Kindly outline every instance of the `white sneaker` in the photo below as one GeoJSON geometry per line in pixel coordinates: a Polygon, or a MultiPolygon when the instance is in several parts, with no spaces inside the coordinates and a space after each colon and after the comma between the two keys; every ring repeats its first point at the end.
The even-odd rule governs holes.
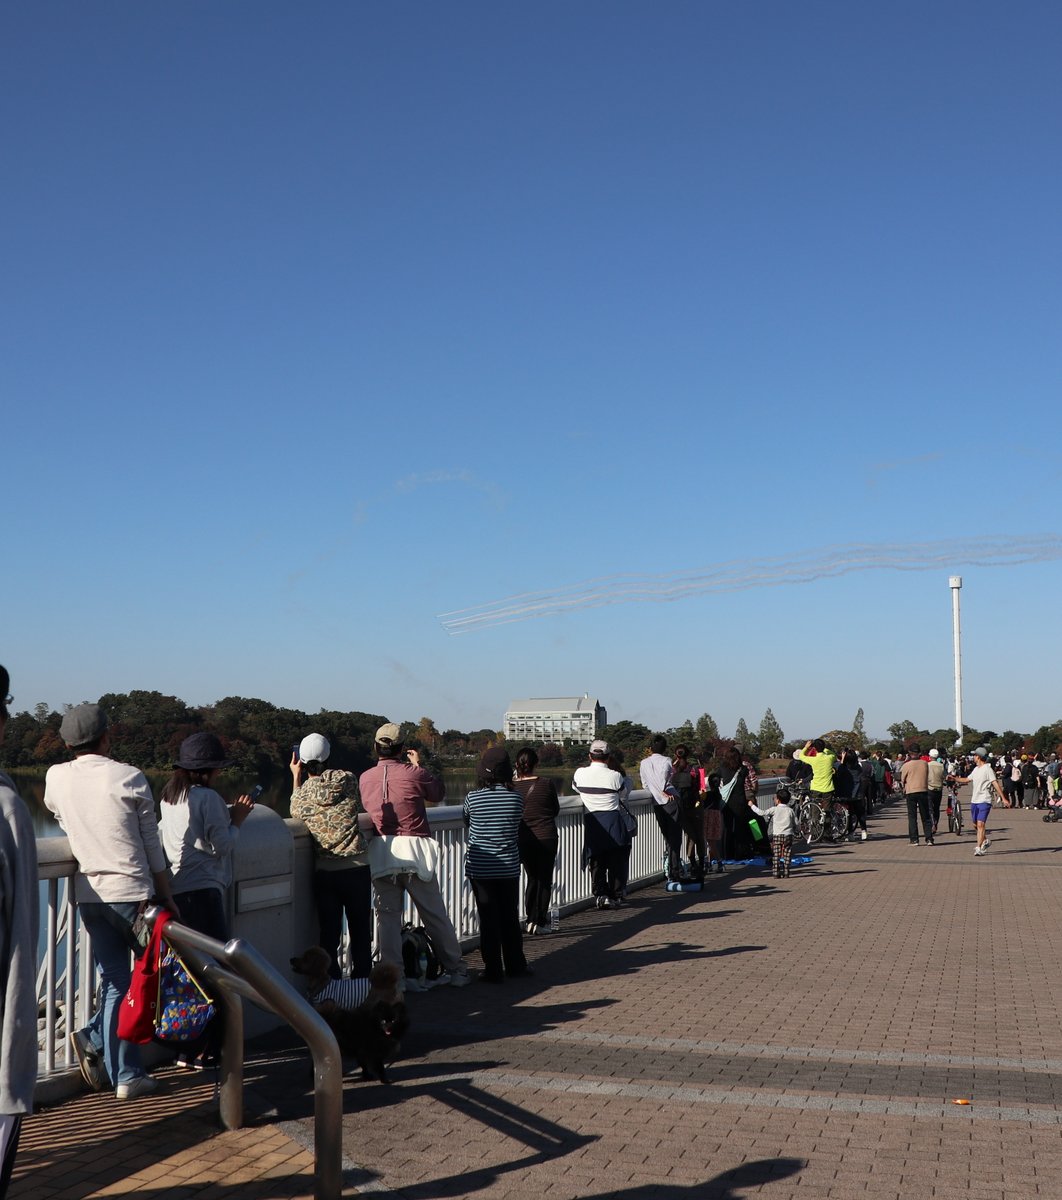
{"type": "Polygon", "coordinates": [[[983,856],[985,852],[984,847],[980,846],[976,848],[974,852],[975,856],[983,856]]]}
{"type": "Polygon", "coordinates": [[[155,1092],[158,1087],[158,1083],[153,1077],[146,1075],[141,1075],[127,1082],[119,1083],[116,1087],[116,1097],[120,1100],[132,1099],[155,1092]]]}
{"type": "Polygon", "coordinates": [[[430,988],[427,982],[421,982],[417,977],[407,977],[399,982],[402,984],[400,990],[413,993],[427,992],[430,988]]]}
{"type": "Polygon", "coordinates": [[[987,850],[991,844],[991,838],[986,837],[982,845],[984,850],[987,851],[987,850]]]}
{"type": "Polygon", "coordinates": [[[861,840],[865,842],[868,838],[868,833],[865,829],[861,831],[861,840]]]}
{"type": "Polygon", "coordinates": [[[449,986],[457,988],[468,986],[472,981],[472,976],[467,967],[462,970],[456,971],[447,976],[449,986]]]}

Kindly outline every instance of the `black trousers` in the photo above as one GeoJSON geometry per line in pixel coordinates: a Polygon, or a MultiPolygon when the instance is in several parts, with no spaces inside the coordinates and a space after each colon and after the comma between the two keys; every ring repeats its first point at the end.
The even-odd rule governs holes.
{"type": "Polygon", "coordinates": [[[626,885],[624,873],[629,861],[629,850],[626,846],[591,856],[590,862],[592,890],[595,898],[617,899],[626,885]]]}
{"type": "Polygon", "coordinates": [[[348,867],[338,870],[314,870],[313,889],[320,929],[320,944],[331,956],[330,975],[334,980],[340,978],[338,956],[344,912],[346,916],[350,940],[352,978],[368,978],[372,965],[372,893],[370,868],[366,865],[348,867]]]}
{"type": "Polygon", "coordinates": [[[702,810],[693,803],[681,805],[679,819],[680,826],[691,847],[690,868],[695,879],[703,880],[705,875],[706,844],[704,830],[704,819],[702,810]]]}
{"type": "Polygon", "coordinates": [[[554,872],[559,840],[543,840],[521,830],[519,847],[521,860],[526,876],[524,899],[526,921],[544,927],[548,922],[554,872]]]}
{"type": "Polygon", "coordinates": [[[667,847],[667,876],[669,881],[678,881],[680,877],[682,832],[678,817],[678,808],[677,801],[671,801],[667,806],[653,802],[653,811],[667,847]]]}
{"type": "Polygon", "coordinates": [[[527,965],[523,950],[522,935],[519,920],[519,877],[498,879],[474,878],[470,881],[476,903],[480,927],[480,948],[487,976],[501,978],[503,971],[510,975],[519,975],[526,971],[527,965]]]}
{"type": "Polygon", "coordinates": [[[928,790],[927,792],[909,793],[905,795],[908,813],[909,839],[913,845],[918,842],[918,815],[921,817],[926,842],[933,841],[932,824],[932,816],[930,810],[928,790]]]}

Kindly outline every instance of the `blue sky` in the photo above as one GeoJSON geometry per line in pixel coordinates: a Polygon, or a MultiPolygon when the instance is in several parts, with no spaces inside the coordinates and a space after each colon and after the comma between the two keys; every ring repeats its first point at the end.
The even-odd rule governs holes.
{"type": "Polygon", "coordinates": [[[242,694],[304,709],[358,709],[465,729],[498,726],[510,698],[591,692],[618,718],[664,728],[709,710],[725,733],[771,708],[789,736],[849,727],[859,706],[872,733],[901,718],[932,728],[953,723],[950,573],[963,574],[965,720],[977,727],[1028,729],[1057,718],[1059,561],[877,572],[658,603],[633,601],[449,636],[439,614],[629,571],[649,576],[844,547],[1058,534],[1062,145],[1062,8],[1052,3],[496,3],[36,3],[0,9],[2,442],[7,475],[3,654],[20,709],[147,687],[200,703],[242,694]]]}

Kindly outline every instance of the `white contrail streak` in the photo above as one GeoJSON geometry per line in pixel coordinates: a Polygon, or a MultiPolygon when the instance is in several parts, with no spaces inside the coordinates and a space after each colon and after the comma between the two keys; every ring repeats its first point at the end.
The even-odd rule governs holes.
{"type": "Polygon", "coordinates": [[[601,606],[641,601],[670,602],[691,596],[810,582],[860,571],[875,570],[919,571],[962,566],[994,567],[1062,559],[1062,537],[1053,533],[1034,536],[906,544],[857,544],[823,548],[786,558],[733,560],[693,571],[648,575],[621,574],[583,581],[558,590],[522,593],[492,602],[439,615],[438,619],[449,634],[455,635],[493,626],[601,606]]]}

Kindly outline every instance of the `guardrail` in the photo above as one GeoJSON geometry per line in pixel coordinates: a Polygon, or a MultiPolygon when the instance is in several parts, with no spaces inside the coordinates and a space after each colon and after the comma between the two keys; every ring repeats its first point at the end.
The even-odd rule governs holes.
{"type": "Polygon", "coordinates": [[[164,938],[176,948],[208,993],[221,997],[224,1008],[219,1097],[221,1123],[228,1130],[240,1128],[243,1123],[243,1070],[244,1056],[242,997],[281,1017],[302,1037],[311,1051],[314,1067],[314,1171],[316,1200],[337,1200],[342,1190],[342,1058],[336,1038],[320,1014],[247,943],[237,938],[223,944],[172,919],[165,927],[164,938]]]}
{"type": "MultiPolygon", "coordinates": [[[[95,979],[88,936],[80,927],[73,898],[73,877],[77,867],[65,836],[38,840],[39,872],[43,884],[42,919],[45,930],[38,983],[41,1052],[39,1097],[47,1100],[62,1094],[49,1088],[60,1077],[73,1077],[77,1067],[66,1034],[87,1024],[95,1005],[95,979]]],[[[465,845],[460,806],[444,806],[429,811],[429,821],[440,848],[439,880],[443,898],[462,945],[467,949],[476,946],[480,931],[471,887],[464,877],[465,845]]],[[[577,797],[565,797],[558,817],[559,845],[554,887],[562,917],[593,903],[589,875],[582,867],[583,809],[577,797]]],[[[635,791],[628,804],[639,823],[631,854],[630,888],[644,887],[662,879],[663,841],[653,814],[648,791],[635,791]]],[[[309,854],[293,880],[293,895],[309,897],[311,889],[309,854]]],[[[309,838],[301,822],[289,820],[282,825],[297,841],[309,838]]],[[[778,780],[768,777],[760,781],[760,796],[772,796],[778,780]]],[[[302,945],[290,947],[283,960],[302,949],[302,945]]]]}

